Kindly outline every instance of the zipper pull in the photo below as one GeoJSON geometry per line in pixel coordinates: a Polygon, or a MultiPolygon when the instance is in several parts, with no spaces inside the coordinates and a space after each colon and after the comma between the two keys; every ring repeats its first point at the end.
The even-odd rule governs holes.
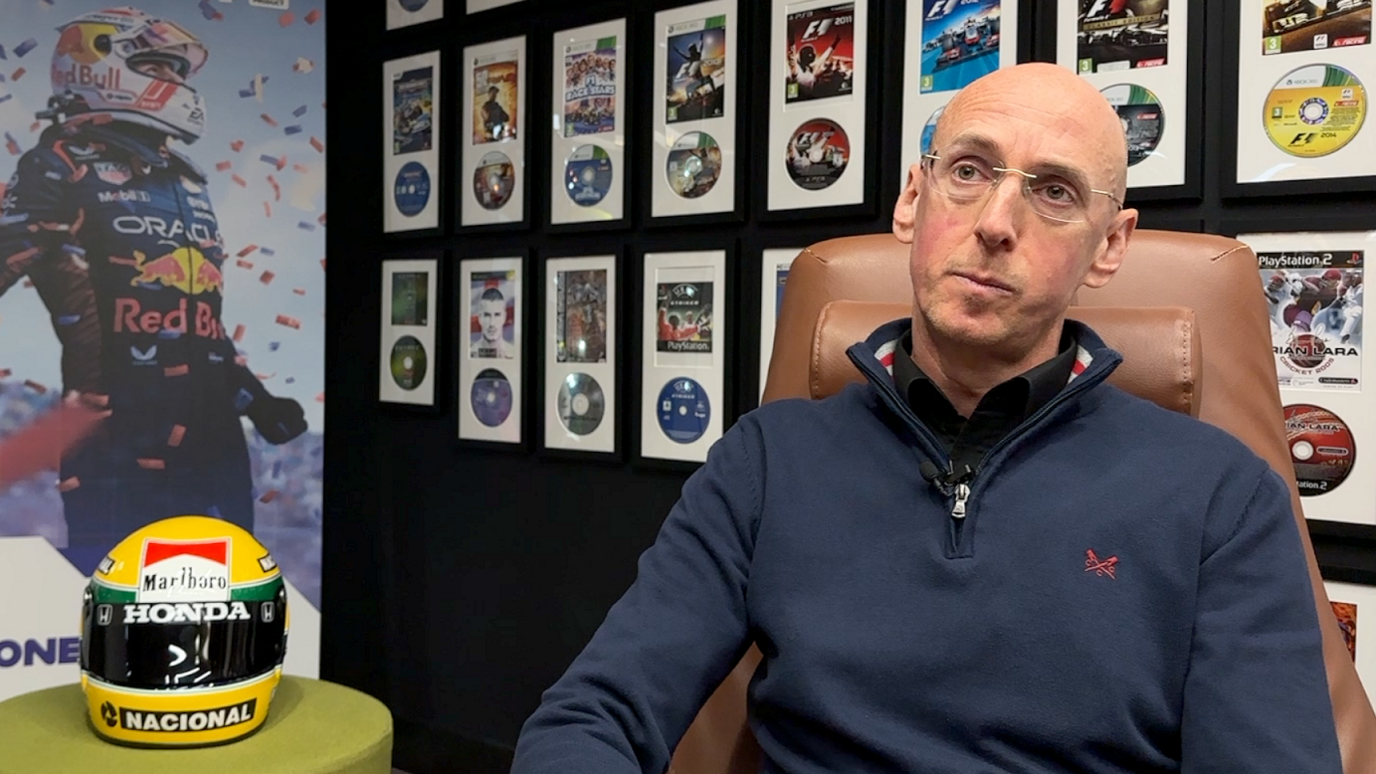
{"type": "Polygon", "coordinates": [[[956,498],[951,513],[952,517],[957,520],[965,518],[966,512],[966,502],[970,494],[970,489],[967,483],[962,482],[955,484],[955,494],[956,498]]]}

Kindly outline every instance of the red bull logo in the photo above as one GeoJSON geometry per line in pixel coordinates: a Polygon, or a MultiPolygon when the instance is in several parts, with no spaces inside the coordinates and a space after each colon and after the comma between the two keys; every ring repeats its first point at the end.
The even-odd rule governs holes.
{"type": "Polygon", "coordinates": [[[196,247],[179,247],[169,253],[150,259],[139,250],[134,253],[135,267],[138,273],[129,283],[132,287],[157,285],[163,287],[174,288],[189,295],[212,293],[219,294],[223,292],[223,276],[219,268],[196,247]]]}
{"type": "Polygon", "coordinates": [[[103,67],[95,67],[88,64],[74,64],[65,70],[54,68],[53,73],[53,80],[60,85],[67,87],[75,86],[86,87],[94,87],[103,91],[108,90],[116,91],[121,90],[121,72],[116,68],[107,66],[103,67]]]}

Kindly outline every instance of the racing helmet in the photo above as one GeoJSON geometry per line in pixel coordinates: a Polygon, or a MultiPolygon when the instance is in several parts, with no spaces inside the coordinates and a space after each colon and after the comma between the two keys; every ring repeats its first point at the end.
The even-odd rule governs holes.
{"type": "Polygon", "coordinates": [[[91,115],[148,126],[191,144],[203,134],[206,118],[203,98],[186,82],[202,68],[209,54],[200,40],[172,21],[156,18],[129,6],[85,13],[58,28],[60,34],[52,57],[51,80],[55,99],[69,115],[91,115]]]}
{"type": "Polygon", "coordinates": [[[81,682],[91,723],[98,736],[110,742],[141,747],[196,747],[234,742],[262,726],[281,676],[289,625],[286,587],[275,561],[259,541],[241,527],[216,518],[187,515],[160,520],[134,531],[110,551],[94,572],[84,593],[80,650],[81,682]]]}

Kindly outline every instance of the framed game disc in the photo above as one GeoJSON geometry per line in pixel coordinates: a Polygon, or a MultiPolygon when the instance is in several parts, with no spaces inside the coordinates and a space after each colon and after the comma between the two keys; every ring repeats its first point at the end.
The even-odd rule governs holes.
{"type": "Polygon", "coordinates": [[[804,190],[813,191],[829,188],[841,178],[850,162],[850,143],[846,132],[839,123],[825,118],[808,121],[800,125],[793,133],[786,150],[786,162],[788,174],[793,183],[804,190]]]}
{"type": "Polygon", "coordinates": [[[513,395],[511,385],[506,375],[496,369],[488,368],[479,372],[473,382],[470,395],[470,400],[474,413],[482,424],[488,427],[499,427],[509,418],[513,405],[513,395]]]}
{"type": "Polygon", "coordinates": [[[1153,153],[1161,141],[1165,127],[1164,108],[1155,94],[1147,88],[1133,84],[1121,83],[1106,87],[1100,91],[1117,112],[1127,138],[1128,148],[1128,166],[1133,166],[1141,162],[1153,153]]]}
{"type": "Polygon", "coordinates": [[[499,210],[510,201],[516,185],[515,169],[511,160],[506,154],[499,151],[485,153],[476,168],[473,177],[473,193],[480,206],[488,210],[499,210]]]}
{"type": "Polygon", "coordinates": [[[565,189],[568,196],[575,204],[585,207],[591,207],[602,201],[611,189],[613,178],[613,170],[611,158],[605,149],[596,144],[587,144],[576,148],[565,163],[565,189]]]}
{"type": "Polygon", "coordinates": [[[1352,430],[1342,419],[1328,409],[1310,404],[1292,404],[1284,407],[1284,417],[1288,444],[1301,496],[1318,496],[1334,490],[1346,480],[1354,464],[1357,450],[1352,430]]]}
{"type": "Polygon", "coordinates": [[[677,195],[687,199],[696,199],[708,193],[716,184],[722,172],[722,150],[710,133],[695,131],[683,135],[672,145],[666,164],[666,176],[671,190],[677,195]]]}
{"type": "Polygon", "coordinates": [[[392,376],[399,387],[405,390],[413,390],[423,382],[427,369],[427,355],[423,344],[415,336],[407,335],[397,340],[393,345],[390,364],[392,376]]]}
{"type": "Polygon", "coordinates": [[[659,425],[665,436],[676,443],[687,444],[697,440],[708,430],[711,416],[711,406],[707,391],[695,380],[684,376],[670,381],[660,390],[658,414],[659,425]]]}
{"type": "Polygon", "coordinates": [[[1282,151],[1290,155],[1305,158],[1321,157],[1336,152],[1355,139],[1364,123],[1368,102],[1363,84],[1351,71],[1333,64],[1311,64],[1295,69],[1283,76],[1270,91],[1264,103],[1263,120],[1269,139],[1282,151]]]}
{"type": "Polygon", "coordinates": [[[563,426],[574,435],[585,436],[594,432],[601,423],[606,407],[606,400],[602,389],[596,379],[586,373],[571,373],[563,380],[557,397],[559,418],[563,426]]]}

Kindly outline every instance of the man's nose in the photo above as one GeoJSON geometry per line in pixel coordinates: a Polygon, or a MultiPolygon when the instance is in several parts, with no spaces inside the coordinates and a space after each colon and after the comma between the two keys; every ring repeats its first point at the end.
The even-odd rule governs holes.
{"type": "Polygon", "coordinates": [[[1026,216],[1027,204],[1024,195],[1024,181],[1021,175],[1009,172],[999,179],[985,199],[975,230],[981,241],[990,246],[1011,242],[1015,239],[1022,218],[1026,216]]]}

